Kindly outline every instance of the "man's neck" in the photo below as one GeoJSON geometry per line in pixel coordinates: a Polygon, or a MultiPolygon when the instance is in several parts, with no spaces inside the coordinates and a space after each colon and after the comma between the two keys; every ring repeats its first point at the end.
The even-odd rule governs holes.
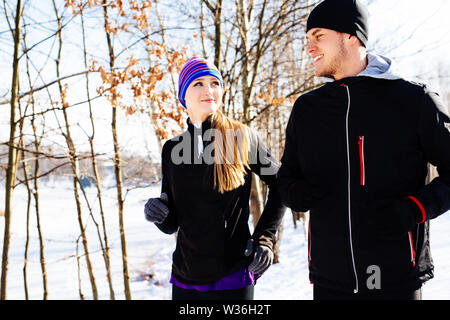
{"type": "Polygon", "coordinates": [[[367,68],[368,62],[368,55],[366,50],[361,49],[351,57],[347,61],[347,62],[342,65],[342,71],[334,75],[334,80],[340,80],[344,78],[357,76],[358,74],[362,72],[367,68]]]}

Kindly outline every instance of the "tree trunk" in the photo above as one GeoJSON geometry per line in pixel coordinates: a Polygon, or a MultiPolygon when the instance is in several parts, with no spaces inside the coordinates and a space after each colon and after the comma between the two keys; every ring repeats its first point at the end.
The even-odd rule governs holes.
{"type": "Polygon", "coordinates": [[[437,173],[437,168],[429,163],[428,162],[427,169],[428,167],[428,171],[426,179],[426,184],[429,184],[432,180],[438,176],[439,176],[438,171],[437,173]]]}
{"type": "MultiPolygon", "coordinates": [[[[93,115],[92,110],[91,100],[89,88],[89,75],[90,74],[86,73],[86,90],[89,109],[89,112],[92,130],[92,134],[89,138],[89,142],[90,146],[92,165],[97,192],[97,197],[99,205],[101,219],[102,221],[103,235],[105,247],[103,250],[103,255],[105,263],[107,280],[108,282],[110,294],[110,300],[115,300],[115,294],[113,288],[111,270],[110,261],[109,246],[105,220],[103,206],[102,193],[101,186],[101,182],[99,174],[97,161],[94,149],[94,144],[95,128],[93,115]]],[[[85,68],[88,69],[86,46],[86,37],[85,32],[83,11],[81,9],[81,15],[80,13],[82,29],[83,48],[83,52],[85,68]]]]}
{"type": "Polygon", "coordinates": [[[279,227],[276,235],[275,238],[273,249],[274,256],[273,260],[273,264],[276,264],[280,262],[279,257],[280,249],[280,245],[283,232],[283,223],[281,223],[279,227]]]}
{"type": "MultiPolygon", "coordinates": [[[[26,179],[27,189],[32,193],[35,204],[35,211],[39,241],[40,262],[42,275],[43,289],[43,300],[48,300],[48,288],[47,281],[46,264],[44,250],[44,240],[40,220],[39,190],[38,179],[40,172],[40,161],[39,156],[36,156],[34,163],[34,167],[33,188],[29,187],[29,182],[27,176],[26,179]]],[[[34,149],[38,155],[40,151],[41,142],[37,135],[35,122],[36,118],[35,102],[33,92],[30,95],[30,100],[32,107],[32,113],[31,124],[33,129],[34,145],[34,149]]],[[[33,87],[29,66],[29,57],[27,53],[26,58],[26,64],[28,83],[30,89],[33,87]]],[[[24,281],[26,295],[28,298],[28,293],[26,279],[26,272],[27,252],[25,253],[24,276],[24,281]]],[[[25,150],[22,157],[24,164],[24,175],[27,175],[25,163],[26,159],[25,150]]],[[[29,214],[27,211],[27,242],[28,242],[29,214]]],[[[26,32],[24,26],[24,48],[27,49],[26,40],[26,32]]],[[[26,245],[26,252],[28,249],[28,243],[26,245]]]]}
{"type": "Polygon", "coordinates": [[[29,301],[29,296],[27,278],[27,269],[28,259],[29,241],[30,237],[29,236],[30,215],[30,211],[32,195],[32,191],[29,182],[28,175],[27,162],[24,149],[23,144],[22,145],[23,172],[25,183],[27,190],[27,199],[26,222],[26,238],[24,252],[24,258],[23,273],[24,285],[25,299],[29,301]]]}
{"type": "Polygon", "coordinates": [[[257,175],[253,174],[251,189],[250,200],[250,204],[252,219],[255,228],[263,211],[264,206],[264,202],[263,202],[261,189],[259,181],[259,177],[257,175]]]}
{"type": "Polygon", "coordinates": [[[2,256],[2,265],[0,285],[0,300],[7,300],[7,284],[8,260],[10,240],[10,229],[12,213],[12,202],[14,183],[16,177],[17,163],[16,138],[16,129],[17,125],[16,120],[16,106],[18,98],[19,78],[19,56],[21,32],[21,27],[20,27],[22,11],[22,0],[17,0],[15,20],[14,42],[13,65],[13,70],[11,90],[10,117],[10,134],[8,152],[8,166],[6,172],[5,201],[5,215],[4,238],[2,256]]]}
{"type": "MultiPolygon", "coordinates": [[[[122,253],[123,271],[124,283],[125,297],[127,300],[131,300],[130,280],[129,275],[127,257],[127,252],[125,230],[123,216],[124,201],[123,198],[123,184],[122,180],[121,157],[119,146],[117,131],[117,105],[112,105],[112,118],[111,125],[114,148],[114,169],[116,181],[117,196],[118,204],[119,224],[121,243],[122,253]]],[[[105,30],[110,60],[110,70],[114,70],[115,57],[110,34],[105,30]]],[[[108,11],[106,0],[103,0],[104,17],[105,27],[109,24],[108,11]]]]}
{"type": "Polygon", "coordinates": [[[220,73],[221,71],[221,39],[222,38],[221,31],[222,27],[221,23],[222,9],[222,0],[217,0],[216,5],[216,9],[214,18],[215,30],[215,41],[214,45],[215,49],[214,62],[220,73]]]}
{"type": "MultiPolygon", "coordinates": [[[[249,39],[248,34],[250,29],[251,19],[251,15],[244,0],[237,0],[236,2],[238,19],[237,19],[239,27],[241,39],[241,46],[240,50],[243,58],[241,68],[241,82],[243,105],[243,115],[244,117],[243,122],[248,125],[250,124],[250,105],[252,90],[252,85],[249,80],[250,73],[249,48],[249,39]]],[[[251,211],[254,227],[256,225],[262,213],[264,205],[262,190],[258,179],[254,174],[251,191],[251,211]]]]}
{"type": "Polygon", "coordinates": [[[221,33],[222,27],[221,23],[222,13],[222,8],[223,0],[216,0],[216,3],[214,7],[208,0],[202,0],[203,2],[211,12],[214,18],[215,33],[214,42],[214,64],[221,73],[221,63],[222,65],[221,52],[222,48],[221,47],[222,31],[221,33]]]}
{"type": "Polygon", "coordinates": [[[127,250],[124,224],[123,215],[124,202],[123,197],[123,187],[121,167],[121,162],[119,146],[117,135],[117,108],[113,106],[112,111],[112,129],[114,148],[114,166],[117,188],[118,209],[119,217],[119,224],[121,243],[122,252],[123,272],[124,280],[125,296],[127,300],[131,300],[130,280],[129,275],[127,257],[127,250]]]}
{"type": "MultiPolygon", "coordinates": [[[[40,212],[39,191],[38,178],[40,170],[40,161],[38,158],[35,160],[34,181],[34,190],[33,194],[35,202],[35,209],[39,242],[40,262],[41,266],[43,286],[44,293],[43,294],[43,298],[45,301],[48,297],[47,281],[46,264],[44,250],[44,238],[42,233],[40,212]]],[[[40,151],[40,142],[35,140],[36,151],[40,151]]]]}
{"type": "MultiPolygon", "coordinates": [[[[88,241],[83,220],[81,202],[79,192],[79,164],[77,152],[71,134],[67,110],[63,96],[65,96],[64,90],[61,81],[58,81],[58,85],[60,93],[63,113],[65,122],[66,132],[63,133],[68,147],[69,155],[73,177],[73,188],[77,211],[78,219],[84,251],[85,251],[85,258],[94,300],[98,300],[98,292],[89,251],[88,241]]],[[[61,20],[58,13],[55,1],[53,0],[53,4],[58,24],[58,33],[57,31],[59,45],[58,50],[58,55],[56,61],[56,68],[57,78],[60,79],[60,67],[62,45],[61,20]]]]}

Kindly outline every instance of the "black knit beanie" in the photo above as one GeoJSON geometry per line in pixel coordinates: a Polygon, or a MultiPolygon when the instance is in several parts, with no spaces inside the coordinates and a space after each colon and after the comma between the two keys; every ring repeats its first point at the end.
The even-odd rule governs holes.
{"type": "Polygon", "coordinates": [[[315,7],[310,14],[307,21],[307,27],[306,32],[313,28],[321,28],[330,29],[338,32],[347,33],[357,37],[366,48],[367,45],[369,31],[368,26],[368,10],[357,0],[324,0],[315,7]]]}

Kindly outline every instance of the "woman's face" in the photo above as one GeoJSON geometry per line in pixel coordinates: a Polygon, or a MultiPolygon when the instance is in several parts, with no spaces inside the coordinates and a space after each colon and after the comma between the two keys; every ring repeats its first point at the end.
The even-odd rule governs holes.
{"type": "Polygon", "coordinates": [[[221,106],[223,91],[219,80],[213,76],[204,76],[196,79],[190,84],[185,93],[185,101],[191,122],[197,123],[205,121],[207,117],[216,111],[221,106]]]}

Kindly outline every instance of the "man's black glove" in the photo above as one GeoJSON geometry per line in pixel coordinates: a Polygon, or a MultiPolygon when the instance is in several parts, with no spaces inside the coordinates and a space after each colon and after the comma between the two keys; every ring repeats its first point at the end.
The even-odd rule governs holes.
{"type": "Polygon", "coordinates": [[[168,202],[168,197],[166,193],[162,193],[159,198],[150,198],[145,205],[144,211],[146,220],[155,223],[159,224],[163,222],[169,213],[168,202]]]}
{"type": "Polygon", "coordinates": [[[287,201],[286,205],[294,211],[299,212],[306,212],[312,208],[316,207],[319,202],[325,197],[326,193],[323,189],[306,181],[307,180],[302,179],[295,182],[289,187],[287,197],[287,201]]]}
{"type": "MultiPolygon", "coordinates": [[[[272,250],[268,247],[264,245],[257,245],[255,251],[255,255],[253,260],[251,264],[249,265],[248,270],[256,274],[261,275],[272,265],[273,259],[273,254],[272,250]]],[[[245,255],[248,256],[254,251],[254,239],[249,239],[247,243],[247,247],[245,251],[245,255]]]]}
{"type": "Polygon", "coordinates": [[[403,198],[405,199],[396,200],[389,202],[378,202],[377,204],[373,204],[369,207],[367,219],[370,226],[379,236],[391,238],[401,236],[406,234],[413,229],[414,226],[422,220],[422,213],[417,205],[409,198],[403,198]]]}

